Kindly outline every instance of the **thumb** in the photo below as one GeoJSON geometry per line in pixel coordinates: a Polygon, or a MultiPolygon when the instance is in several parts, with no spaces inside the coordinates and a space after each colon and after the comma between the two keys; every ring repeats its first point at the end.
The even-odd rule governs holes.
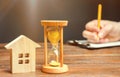
{"type": "Polygon", "coordinates": [[[103,38],[107,36],[108,34],[109,36],[109,32],[110,33],[112,29],[112,25],[110,24],[108,24],[103,27],[102,28],[98,34],[99,39],[100,38],[103,38]]]}

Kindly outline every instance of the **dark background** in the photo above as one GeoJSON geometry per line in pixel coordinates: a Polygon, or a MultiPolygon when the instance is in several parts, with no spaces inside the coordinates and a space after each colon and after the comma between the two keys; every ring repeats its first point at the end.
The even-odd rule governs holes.
{"type": "Polygon", "coordinates": [[[70,21],[69,22],[68,26],[64,28],[64,41],[78,39],[84,39],[82,36],[82,31],[84,30],[85,24],[89,21],[97,18],[97,6],[100,2],[103,6],[103,12],[102,19],[112,20],[115,21],[119,21],[120,19],[120,0],[0,0],[0,43],[10,42],[11,41],[17,37],[22,34],[27,36],[33,40],[37,42],[39,42],[43,41],[43,28],[40,24],[40,20],[46,19],[66,20],[70,21]]]}

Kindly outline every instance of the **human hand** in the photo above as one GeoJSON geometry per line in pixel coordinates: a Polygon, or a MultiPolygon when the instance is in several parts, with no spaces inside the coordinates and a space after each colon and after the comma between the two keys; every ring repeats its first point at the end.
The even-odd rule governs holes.
{"type": "Polygon", "coordinates": [[[96,43],[100,43],[107,42],[116,41],[120,40],[120,23],[118,22],[106,20],[101,20],[101,27],[102,28],[98,29],[97,24],[97,20],[93,20],[93,21],[88,22],[85,27],[86,27],[84,31],[83,32],[83,37],[84,37],[90,42],[96,43]]]}

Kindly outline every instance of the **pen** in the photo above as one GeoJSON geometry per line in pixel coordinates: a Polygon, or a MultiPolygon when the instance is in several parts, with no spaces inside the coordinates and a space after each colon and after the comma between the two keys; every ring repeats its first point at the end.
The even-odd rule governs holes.
{"type": "Polygon", "coordinates": [[[98,19],[98,23],[97,26],[99,30],[100,28],[100,24],[102,11],[102,5],[100,3],[98,6],[98,17],[97,21],[98,19]]]}
{"type": "MultiPolygon", "coordinates": [[[[98,6],[98,15],[97,22],[98,20],[97,25],[97,26],[100,31],[101,25],[100,23],[101,19],[102,9],[102,5],[100,3],[98,6]]],[[[97,41],[99,41],[99,36],[97,36],[97,41]]]]}

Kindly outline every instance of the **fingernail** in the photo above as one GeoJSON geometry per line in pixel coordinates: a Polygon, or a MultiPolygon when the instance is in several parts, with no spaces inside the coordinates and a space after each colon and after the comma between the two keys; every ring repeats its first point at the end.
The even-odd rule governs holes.
{"type": "Polygon", "coordinates": [[[109,39],[105,39],[105,42],[109,42],[109,39]]]}

